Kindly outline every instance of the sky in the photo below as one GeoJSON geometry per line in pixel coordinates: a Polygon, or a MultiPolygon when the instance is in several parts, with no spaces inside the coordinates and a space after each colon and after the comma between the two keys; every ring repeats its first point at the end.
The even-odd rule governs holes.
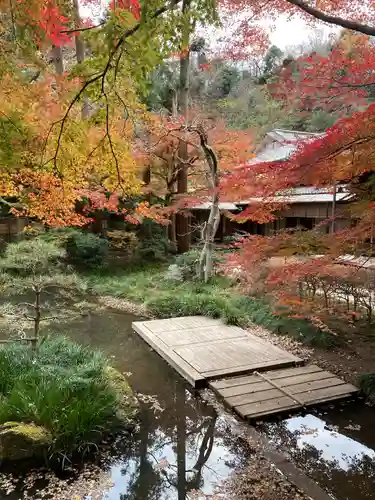
{"type": "MultiPolygon", "coordinates": [[[[314,29],[309,26],[300,18],[296,16],[288,20],[287,16],[281,16],[274,24],[274,29],[269,31],[270,35],[270,42],[286,52],[288,49],[299,45],[307,41],[311,38],[318,37],[323,40],[328,38],[330,34],[338,32],[339,29],[322,24],[318,27],[314,29]]],[[[89,7],[80,5],[80,10],[82,17],[95,17],[95,13],[89,7]]],[[[109,0],[100,0],[100,2],[103,7],[108,4],[109,0]]],[[[218,31],[216,28],[213,34],[213,39],[217,36],[222,36],[222,34],[218,35],[218,31]]]]}
{"type": "Polygon", "coordinates": [[[308,40],[317,36],[321,39],[327,39],[331,35],[338,32],[338,28],[328,26],[321,24],[319,27],[313,28],[309,26],[301,19],[296,16],[289,21],[286,16],[282,16],[276,23],[276,29],[270,33],[270,37],[271,43],[283,50],[288,49],[289,47],[298,45],[308,40]]]}

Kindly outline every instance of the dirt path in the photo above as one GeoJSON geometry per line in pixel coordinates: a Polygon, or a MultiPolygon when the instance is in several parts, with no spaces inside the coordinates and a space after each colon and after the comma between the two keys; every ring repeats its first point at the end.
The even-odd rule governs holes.
{"type": "Polygon", "coordinates": [[[348,382],[358,386],[358,378],[361,373],[375,372],[375,340],[356,333],[347,336],[346,340],[342,347],[336,348],[329,350],[318,348],[309,347],[297,341],[290,338],[274,334],[261,327],[255,325],[247,330],[252,333],[274,344],[283,348],[304,359],[309,363],[316,364],[322,368],[331,371],[348,382]]]}

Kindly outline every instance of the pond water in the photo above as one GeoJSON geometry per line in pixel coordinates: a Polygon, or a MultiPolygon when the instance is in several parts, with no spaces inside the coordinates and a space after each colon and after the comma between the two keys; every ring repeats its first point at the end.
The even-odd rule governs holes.
{"type": "MultiPolygon", "coordinates": [[[[195,394],[171,367],[150,349],[142,339],[132,332],[131,323],[139,318],[128,314],[99,310],[91,315],[52,327],[54,331],[67,334],[80,343],[102,349],[109,357],[113,366],[120,371],[128,374],[131,387],[141,395],[142,404],[140,429],[131,443],[125,438],[119,439],[102,465],[109,477],[102,498],[106,500],[185,500],[198,491],[212,496],[232,472],[245,464],[250,455],[244,444],[230,432],[230,425],[224,413],[218,414],[213,407],[195,394]]],[[[260,429],[276,447],[286,450],[297,465],[339,500],[367,500],[375,498],[375,441],[374,410],[358,403],[332,407],[309,414],[259,425],[260,429]]],[[[9,495],[0,491],[0,499],[17,500],[23,498],[21,491],[24,483],[20,477],[19,487],[9,495]]]]}
{"type": "Polygon", "coordinates": [[[140,319],[132,315],[107,312],[99,315],[92,315],[84,320],[79,320],[69,324],[70,335],[80,343],[101,348],[112,358],[112,365],[122,372],[131,372],[129,379],[132,389],[141,394],[146,402],[142,407],[141,424],[139,438],[130,451],[126,449],[123,455],[118,457],[111,466],[110,472],[113,485],[107,492],[104,498],[110,500],[164,500],[185,499],[187,491],[199,490],[208,495],[213,494],[217,486],[239,465],[243,458],[243,449],[239,449],[239,444],[229,438],[224,419],[218,416],[213,408],[205,403],[191,392],[183,380],[154,352],[131,330],[131,322],[140,319]]]}
{"type": "MultiPolygon", "coordinates": [[[[199,491],[207,495],[213,495],[225,479],[244,461],[246,450],[243,443],[229,434],[225,418],[217,415],[214,408],[195,395],[175,372],[132,331],[131,322],[140,319],[132,315],[107,311],[103,311],[63,324],[54,325],[53,330],[71,337],[80,343],[102,349],[108,356],[113,367],[126,374],[134,391],[139,393],[142,401],[140,430],[130,444],[127,437],[118,440],[102,465],[110,476],[103,500],[185,500],[189,492],[199,491]]],[[[0,494],[0,500],[21,498],[22,480],[21,486],[9,496],[0,494]]]]}
{"type": "Polygon", "coordinates": [[[349,403],[343,403],[323,408],[305,415],[296,416],[277,422],[262,424],[261,428],[273,445],[287,453],[298,466],[336,498],[340,500],[369,500],[375,498],[375,410],[366,406],[362,401],[349,403]]]}
{"type": "MultiPolygon", "coordinates": [[[[152,403],[144,406],[140,436],[132,455],[125,453],[111,466],[111,475],[114,484],[105,498],[109,500],[157,500],[185,499],[187,491],[199,490],[209,495],[214,493],[215,488],[237,467],[242,463],[246,453],[228,431],[224,416],[218,416],[213,408],[205,403],[191,391],[174,370],[154,352],[131,329],[131,322],[138,318],[130,315],[107,311],[69,324],[69,331],[76,341],[101,348],[113,359],[113,365],[121,371],[131,371],[130,382],[134,390],[144,395],[156,397],[156,408],[152,408],[152,403]]],[[[324,488],[336,496],[337,500],[367,500],[375,498],[375,410],[362,403],[352,404],[343,403],[303,416],[297,416],[264,426],[264,431],[274,445],[287,451],[295,462],[324,488]]]]}

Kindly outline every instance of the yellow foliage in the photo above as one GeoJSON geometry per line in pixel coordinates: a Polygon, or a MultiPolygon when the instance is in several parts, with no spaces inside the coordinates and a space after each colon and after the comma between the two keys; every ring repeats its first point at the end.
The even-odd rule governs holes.
{"type": "Polygon", "coordinates": [[[0,84],[0,113],[9,123],[14,125],[14,134],[18,133],[14,151],[14,159],[6,165],[0,165],[0,192],[2,196],[17,196],[24,205],[23,214],[35,217],[50,225],[82,224],[87,220],[76,212],[76,202],[83,196],[90,199],[91,193],[102,193],[103,202],[101,208],[105,208],[105,191],[115,193],[120,197],[136,196],[141,193],[140,169],[143,163],[134,155],[134,123],[144,118],[145,112],[130,88],[123,89],[127,99],[127,120],[123,116],[123,106],[115,105],[117,96],[111,96],[111,106],[103,108],[103,102],[93,104],[90,119],[82,120],[80,102],[67,113],[72,99],[76,93],[79,84],[77,80],[70,81],[64,77],[56,77],[46,73],[40,81],[30,85],[10,75],[5,75],[0,84]],[[18,120],[22,123],[22,130],[16,131],[18,120]],[[17,139],[20,134],[23,140],[17,139]]]}

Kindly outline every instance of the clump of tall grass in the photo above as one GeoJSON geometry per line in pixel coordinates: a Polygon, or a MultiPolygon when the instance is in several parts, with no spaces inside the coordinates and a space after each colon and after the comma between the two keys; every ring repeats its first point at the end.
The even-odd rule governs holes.
{"type": "MultiPolygon", "coordinates": [[[[126,269],[121,273],[107,269],[105,273],[96,272],[89,277],[89,285],[94,293],[102,295],[111,295],[142,303],[152,315],[162,318],[197,315],[205,315],[215,318],[220,318],[226,323],[245,327],[251,324],[261,325],[275,333],[292,337],[306,344],[327,348],[334,346],[338,338],[320,330],[307,320],[288,317],[286,314],[275,314],[272,305],[268,300],[257,297],[242,295],[239,289],[233,281],[226,277],[218,275],[208,283],[203,283],[193,279],[175,280],[167,279],[167,266],[150,267],[126,269]]],[[[192,251],[189,255],[189,264],[196,265],[192,251]]]]}
{"type": "Polygon", "coordinates": [[[0,347],[0,423],[13,421],[36,424],[42,426],[50,432],[53,438],[51,453],[60,452],[65,454],[86,451],[100,441],[103,434],[110,432],[118,423],[116,415],[121,406],[123,411],[122,399],[105,375],[108,368],[106,359],[100,352],[92,350],[61,337],[45,341],[34,354],[29,347],[20,343],[11,343],[0,347]]]}
{"type": "Polygon", "coordinates": [[[190,290],[185,283],[177,294],[175,289],[171,290],[165,289],[148,299],[145,304],[148,310],[154,315],[160,317],[169,317],[199,315],[205,315],[210,317],[222,319],[225,323],[244,327],[254,324],[260,325],[275,333],[286,336],[290,336],[306,344],[328,348],[333,346],[336,341],[332,336],[318,329],[307,320],[293,318],[275,313],[269,303],[258,298],[242,296],[232,290],[222,289],[216,285],[205,285],[200,287],[191,282],[190,290]]]}
{"type": "Polygon", "coordinates": [[[362,373],[359,378],[359,385],[361,390],[371,401],[375,402],[375,372],[372,372],[368,373],[362,373]]]}

